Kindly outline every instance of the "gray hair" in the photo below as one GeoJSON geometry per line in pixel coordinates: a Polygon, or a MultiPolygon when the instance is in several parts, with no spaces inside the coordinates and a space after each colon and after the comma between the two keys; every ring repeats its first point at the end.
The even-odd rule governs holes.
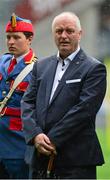
{"type": "Polygon", "coordinates": [[[81,25],[79,18],[75,13],[71,12],[64,12],[58,15],[53,19],[52,26],[52,31],[53,31],[56,20],[60,18],[61,17],[65,16],[69,16],[70,18],[70,16],[74,18],[72,19],[75,20],[76,24],[77,27],[80,32],[81,28],[82,30],[81,25]]]}

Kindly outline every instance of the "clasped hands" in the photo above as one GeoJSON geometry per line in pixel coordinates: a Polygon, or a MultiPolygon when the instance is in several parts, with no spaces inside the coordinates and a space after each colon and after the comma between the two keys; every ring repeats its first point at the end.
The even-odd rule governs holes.
{"type": "Polygon", "coordinates": [[[47,136],[43,133],[42,133],[38,135],[37,135],[34,140],[35,147],[37,148],[38,152],[43,154],[46,155],[51,155],[52,153],[57,154],[56,149],[55,147],[47,136]]]}

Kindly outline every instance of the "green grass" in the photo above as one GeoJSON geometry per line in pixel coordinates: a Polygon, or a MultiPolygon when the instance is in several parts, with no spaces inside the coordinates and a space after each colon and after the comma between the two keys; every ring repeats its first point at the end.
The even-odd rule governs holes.
{"type": "MultiPolygon", "coordinates": [[[[110,179],[110,148],[107,143],[107,134],[105,130],[101,129],[97,129],[97,133],[99,138],[99,142],[100,141],[104,156],[105,162],[106,163],[102,166],[98,166],[97,171],[97,179],[110,179]]],[[[109,142],[110,140],[110,133],[109,134],[109,142]]],[[[108,131],[110,132],[110,130],[108,131]]]]}

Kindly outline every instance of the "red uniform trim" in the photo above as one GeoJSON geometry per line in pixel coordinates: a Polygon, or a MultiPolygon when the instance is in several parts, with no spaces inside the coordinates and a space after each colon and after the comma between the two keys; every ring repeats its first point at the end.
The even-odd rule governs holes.
{"type": "MultiPolygon", "coordinates": [[[[19,84],[16,88],[17,91],[21,91],[25,92],[28,86],[29,82],[25,81],[20,83],[19,84]]],[[[10,86],[10,90],[12,88],[14,81],[15,80],[12,80],[10,86]]]]}
{"type": "Polygon", "coordinates": [[[20,118],[21,114],[21,110],[19,108],[15,108],[5,107],[2,111],[2,113],[0,114],[11,116],[19,116],[20,118]]]}
{"type": "Polygon", "coordinates": [[[16,90],[25,92],[27,88],[29,83],[27,82],[22,82],[17,86],[16,90]]]}
{"type": "Polygon", "coordinates": [[[10,131],[11,130],[19,131],[22,130],[22,123],[21,118],[15,117],[14,118],[10,118],[9,127],[10,131]]]}
{"type": "Polygon", "coordinates": [[[32,62],[34,55],[33,50],[31,48],[29,52],[24,58],[24,60],[26,64],[28,64],[32,62]]]}
{"type": "Polygon", "coordinates": [[[1,81],[3,77],[2,73],[0,73],[0,81],[1,81]]]}

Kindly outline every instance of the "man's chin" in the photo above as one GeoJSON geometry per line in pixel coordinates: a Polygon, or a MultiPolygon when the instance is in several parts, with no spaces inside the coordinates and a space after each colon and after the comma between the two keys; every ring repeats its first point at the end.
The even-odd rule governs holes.
{"type": "Polygon", "coordinates": [[[68,52],[70,50],[66,47],[61,47],[60,50],[62,53],[68,52]]]}
{"type": "Polygon", "coordinates": [[[59,50],[60,54],[60,55],[63,59],[66,58],[71,54],[69,50],[67,49],[61,49],[59,50]]]}
{"type": "Polygon", "coordinates": [[[9,50],[9,53],[14,55],[15,53],[16,55],[15,51],[9,50]]]}

